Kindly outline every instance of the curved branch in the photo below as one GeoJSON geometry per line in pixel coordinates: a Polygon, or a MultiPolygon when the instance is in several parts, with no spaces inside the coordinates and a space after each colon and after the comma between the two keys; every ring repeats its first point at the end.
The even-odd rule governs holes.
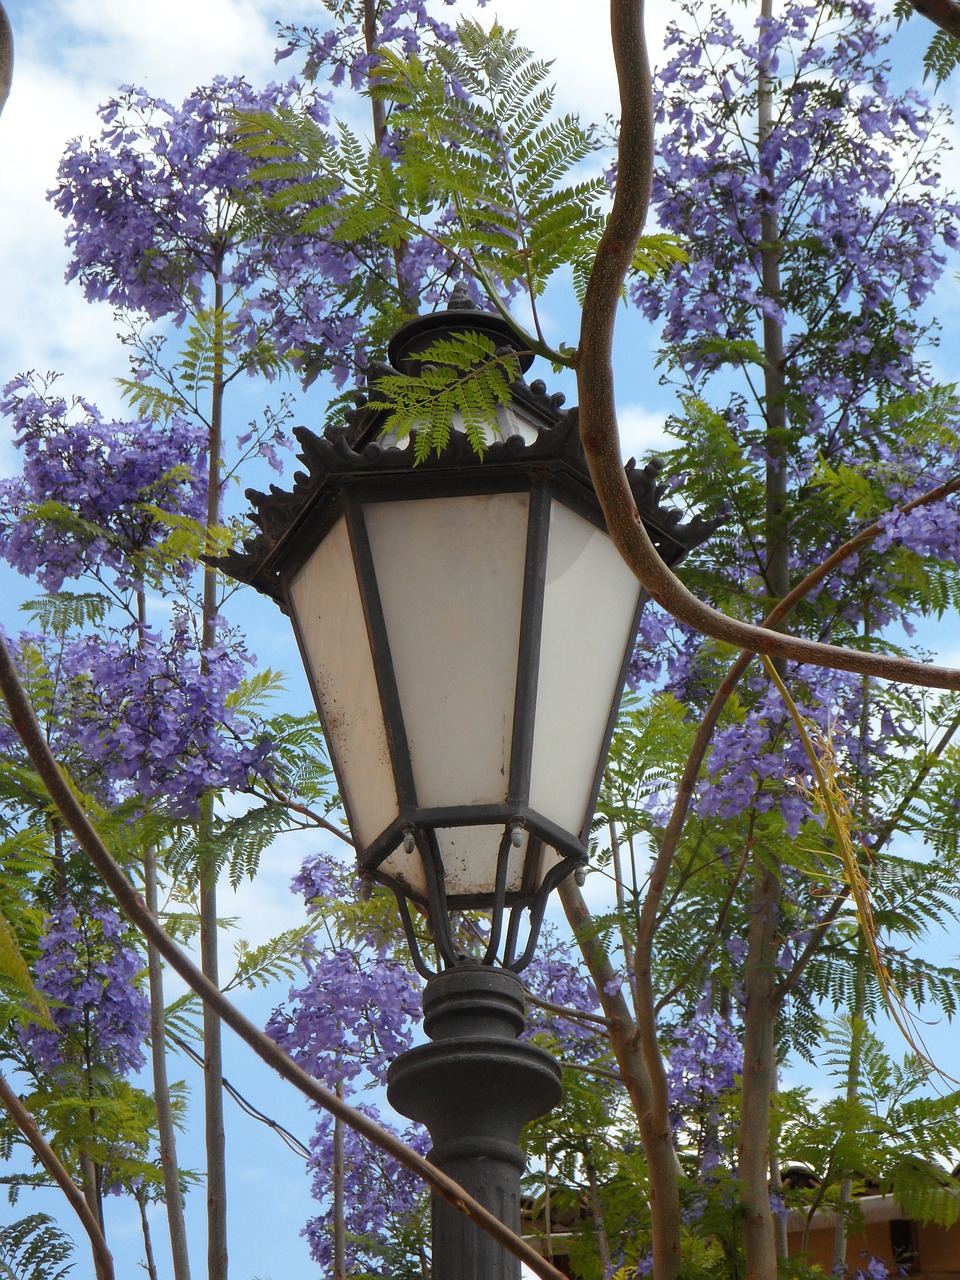
{"type": "Polygon", "coordinates": [[[360,1135],[390,1155],[430,1187],[436,1194],[459,1210],[543,1280],[565,1280],[561,1273],[473,1198],[460,1185],[387,1130],[345,1102],[305,1072],[285,1052],[231,1003],[157,923],[117,862],[112,857],[52,755],[4,639],[0,635],[0,684],[14,727],[51,798],[106,886],[112,891],[120,910],[212,1011],[269,1066],[313,1102],[351,1127],[360,1135]]]}
{"type": "Polygon", "coordinates": [[[98,1280],[113,1280],[114,1274],[113,1260],[100,1225],[83,1195],[41,1132],[36,1121],[4,1076],[0,1073],[0,1105],[5,1107],[30,1146],[41,1165],[45,1168],[78,1216],[89,1238],[94,1257],[98,1280]]]}
{"type": "Polygon", "coordinates": [[[2,111],[11,87],[14,56],[14,47],[12,31],[9,19],[2,3],[0,3],[0,113],[2,111]]]}
{"type": "Polygon", "coordinates": [[[593,266],[584,299],[580,343],[574,362],[577,374],[582,441],[590,472],[611,536],[622,557],[654,600],[680,621],[702,633],[743,650],[915,685],[960,690],[960,670],[888,656],[868,653],[793,637],[734,619],[695,597],[661,560],[640,519],[624,470],[620,453],[612,361],[612,347],[616,312],[646,217],[651,192],[654,148],[651,74],[643,34],[643,0],[611,0],[612,34],[622,109],[614,202],[593,266]]]}

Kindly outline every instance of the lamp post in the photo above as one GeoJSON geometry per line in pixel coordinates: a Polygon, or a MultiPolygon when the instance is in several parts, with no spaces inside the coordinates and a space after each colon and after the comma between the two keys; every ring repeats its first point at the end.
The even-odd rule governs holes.
{"type": "MultiPolygon", "coordinates": [[[[526,1008],[518,973],[532,957],[549,892],[587,860],[590,825],[645,595],[609,540],[580,445],[576,411],[562,412],[563,397],[518,378],[497,414],[498,431],[481,460],[457,428],[443,452],[415,465],[412,449],[379,441],[386,411],[367,400],[349,416],[348,427],[319,436],[298,428],[304,464],[291,491],[249,492],[260,534],[220,562],[225,571],[276,600],[291,617],[328,742],[362,876],[393,889],[416,967],[425,978],[424,1023],[430,1042],[403,1053],[388,1070],[388,1098],[399,1112],[426,1125],[434,1143],[430,1158],[512,1228],[519,1231],[520,1129],[560,1101],[559,1067],[547,1054],[519,1040],[526,1008]],[[489,935],[475,954],[465,954],[450,917],[464,907],[489,912],[489,935]],[[425,961],[414,930],[410,903],[427,914],[437,971],[425,961]]],[[[447,310],[411,320],[396,333],[387,352],[393,369],[415,374],[437,339],[473,332],[485,333],[525,373],[532,359],[507,321],[474,307],[458,285],[447,310]]],[[[433,1271],[438,1280],[517,1280],[519,1263],[437,1196],[433,1204],[433,1271]]],[[[713,529],[698,518],[684,525],[677,510],[662,507],[657,464],[638,469],[631,463],[627,470],[642,520],[664,560],[673,565],[713,529]]],[[[372,388],[385,369],[374,367],[367,378],[372,388]]]]}

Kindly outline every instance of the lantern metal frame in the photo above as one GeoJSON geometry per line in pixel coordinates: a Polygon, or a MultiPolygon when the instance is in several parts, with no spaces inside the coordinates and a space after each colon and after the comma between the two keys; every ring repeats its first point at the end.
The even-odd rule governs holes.
{"type": "MultiPolygon", "coordinates": [[[[298,572],[340,519],[345,520],[355,565],[398,803],[398,815],[369,846],[357,850],[361,877],[386,883],[394,890],[416,968],[427,978],[433,973],[423,958],[407,899],[424,909],[441,966],[451,969],[466,960],[450,922],[450,913],[475,906],[491,910],[490,932],[482,947],[484,965],[494,964],[503,941],[501,967],[519,971],[531,960],[550,893],[567,875],[586,864],[591,823],[619,705],[619,693],[612,703],[582,828],[574,833],[563,829],[530,807],[530,781],[550,510],[555,500],[605,533],[605,521],[582,453],[577,410],[562,411],[563,395],[548,395],[541,380],[529,385],[521,378],[511,385],[510,412],[533,439],[515,433],[492,441],[481,461],[464,433],[454,430],[444,450],[415,465],[413,448],[379,440],[387,415],[376,395],[377,379],[395,368],[378,364],[367,373],[372,396],[347,415],[349,425],[317,435],[302,427],[295,431],[307,470],[296,474],[291,493],[273,486],[267,495],[248,489],[260,533],[216,563],[230,576],[250,584],[289,612],[289,588],[298,572]],[[428,498],[504,493],[529,494],[517,675],[506,802],[428,808],[418,805],[412,762],[363,510],[370,504],[428,498]],[[436,832],[442,828],[501,825],[494,884],[481,897],[448,895],[436,832]],[[420,856],[425,895],[379,871],[382,863],[401,847],[420,856]],[[527,840],[520,890],[507,891],[509,858],[527,840]],[[561,860],[540,876],[544,845],[558,852],[561,860]],[[529,912],[528,938],[520,945],[523,912],[529,912]]],[[[525,370],[531,359],[513,330],[500,317],[476,310],[455,292],[452,308],[413,320],[399,330],[389,347],[391,362],[399,370],[416,371],[417,355],[440,337],[476,329],[496,338],[525,370]]],[[[626,472],[643,523],[666,564],[674,565],[717,526],[698,517],[684,524],[680,510],[662,505],[661,464],[655,461],[639,469],[631,459],[626,472]]],[[[616,688],[623,688],[646,595],[640,592],[616,688]]],[[[349,826],[353,829],[348,794],[332,751],[349,826]]],[[[307,645],[294,616],[295,633],[308,670],[307,645]]],[[[328,741],[332,741],[323,706],[318,708],[328,741]]]]}

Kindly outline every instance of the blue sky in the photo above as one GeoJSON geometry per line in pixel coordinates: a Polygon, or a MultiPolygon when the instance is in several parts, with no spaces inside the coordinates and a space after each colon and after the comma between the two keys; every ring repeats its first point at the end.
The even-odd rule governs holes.
{"type": "MultiPolygon", "coordinates": [[[[63,224],[43,195],[54,182],[57,162],[67,139],[96,129],[95,107],[125,81],[175,100],[218,73],[244,73],[256,84],[275,78],[273,20],[319,22],[323,9],[312,0],[138,0],[7,0],[17,51],[13,91],[0,123],[0,370],[3,380],[28,368],[62,371],[65,389],[95,399],[106,412],[121,412],[121,403],[112,379],[126,370],[109,308],[85,304],[77,287],[64,287],[63,224]]],[[[318,1274],[298,1233],[311,1208],[303,1164],[270,1133],[227,1103],[233,1273],[240,1280],[298,1280],[318,1274]]],[[[502,0],[479,12],[485,21],[497,16],[544,56],[555,57],[560,106],[599,120],[616,109],[614,76],[600,6],[592,24],[579,0],[502,0]]],[[[658,385],[651,354],[654,336],[626,312],[618,349],[625,454],[655,446],[672,401],[658,385]]],[[[257,884],[224,901],[223,913],[239,917],[241,934],[256,943],[292,922],[287,885],[309,843],[299,840],[274,850],[257,884]]],[[[306,1140],[312,1121],[303,1103],[230,1041],[226,1074],[260,1107],[306,1140]]],[[[253,647],[263,663],[288,671],[290,704],[302,706],[308,701],[292,636],[271,607],[252,598],[245,605],[253,647]]],[[[894,48],[895,78],[908,84],[921,81],[920,54],[929,29],[917,20],[894,48]]],[[[126,1214],[109,1225],[121,1276],[134,1276],[140,1254],[139,1226],[126,1214]]],[[[942,288],[937,308],[947,327],[937,361],[947,372],[958,348],[958,292],[951,278],[942,288]]],[[[547,319],[557,338],[574,341],[570,305],[552,298],[547,319]]],[[[202,1192],[194,1192],[188,1209],[199,1275],[203,1262],[202,1192]]],[[[652,0],[651,44],[658,48],[670,0],[652,0]]],[[[956,626],[949,626],[933,637],[940,652],[960,658],[956,626]]],[[[304,420],[321,420],[325,392],[321,385],[303,404],[304,420]]],[[[270,998],[241,996],[247,1012],[262,1021],[269,1012],[270,998]]],[[[200,1138],[189,1133],[184,1162],[202,1168],[200,1138]]],[[[9,438],[0,434],[0,468],[6,474],[15,464],[9,438]]],[[[0,1223],[34,1209],[26,1197],[15,1210],[0,1203],[0,1223]]],[[[25,588],[3,577],[8,607],[25,588]]],[[[186,1062],[179,1070],[194,1090],[199,1084],[196,1071],[186,1062]]],[[[82,1245],[76,1275],[89,1274],[82,1245]]],[[[19,620],[5,611],[2,622],[14,631],[19,620]]],[[[540,372],[551,387],[558,385],[547,370],[540,372]]],[[[164,1257],[159,1223],[155,1245],[164,1257]]]]}

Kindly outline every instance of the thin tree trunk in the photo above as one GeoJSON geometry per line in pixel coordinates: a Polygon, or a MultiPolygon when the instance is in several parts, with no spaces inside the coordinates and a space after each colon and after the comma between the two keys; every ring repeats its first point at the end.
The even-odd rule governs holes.
{"type": "MultiPolygon", "coordinates": [[[[777,1007],[775,975],[779,936],[780,868],[768,855],[762,863],[756,858],[745,984],[746,1002],[739,1172],[744,1210],[743,1239],[748,1280],[777,1280],[777,1235],[769,1195],[771,1102],[777,1087],[777,1064],[774,1031],[777,1007]]],[[[777,602],[789,593],[789,552],[787,495],[787,434],[782,321],[765,312],[763,316],[765,444],[766,459],[765,576],[768,592],[777,602]]],[[[776,206],[771,196],[761,204],[761,270],[764,296],[778,303],[781,297],[779,223],[776,206]]],[[[771,192],[775,175],[764,149],[773,129],[773,83],[765,62],[758,66],[758,166],[771,192]]],[[[773,21],[773,0],[761,0],[761,18],[764,25],[773,21]]],[[[779,659],[777,668],[783,676],[785,664],[779,659]]]]}
{"type": "MultiPolygon", "coordinates": [[[[207,1172],[208,1280],[228,1280],[228,1263],[226,1212],[226,1168],[224,1131],[222,1041],[220,1018],[205,1004],[203,1015],[204,1061],[205,1147],[207,1172]]],[[[206,523],[208,532],[212,532],[220,523],[220,482],[222,447],[222,419],[224,390],[223,331],[223,289],[217,268],[214,294],[215,320],[214,330],[215,343],[209,436],[208,496],[206,523]]],[[[215,986],[219,987],[217,887],[218,867],[211,859],[200,867],[200,955],[202,972],[215,986]]],[[[218,609],[217,572],[209,566],[204,569],[202,648],[204,655],[212,649],[216,641],[216,622],[218,609]]],[[[201,847],[212,829],[213,807],[212,797],[204,797],[198,831],[201,847]]]]}
{"type": "Polygon", "coordinates": [[[602,1275],[606,1276],[610,1274],[612,1269],[609,1245],[597,1181],[596,1172],[591,1162],[587,1160],[586,1165],[590,1197],[591,1214],[597,1243],[599,1259],[602,1275]]]}
{"type": "MultiPolygon", "coordinates": [[[[180,1183],[174,1119],[170,1096],[167,1069],[166,1031],[162,960],[155,947],[147,941],[147,961],[150,1014],[151,1059],[161,1167],[164,1185],[167,1218],[175,1280],[190,1280],[189,1256],[185,1225],[183,1199],[180,1183]]],[[[147,909],[159,923],[158,878],[156,848],[151,844],[144,851],[144,900],[147,909]]],[[[147,612],[145,592],[141,586],[137,593],[137,605],[141,634],[146,625],[147,612]]]]}
{"type": "Polygon", "coordinates": [[[614,872],[617,907],[621,945],[623,949],[625,965],[632,971],[634,963],[634,949],[628,926],[628,919],[619,834],[615,820],[611,819],[608,824],[614,872]]]}
{"type": "Polygon", "coordinates": [[[554,1262],[552,1238],[552,1217],[551,1186],[549,1169],[545,1164],[544,1175],[544,1254],[548,1261],[554,1262]]]}
{"type": "MultiPolygon", "coordinates": [[[[771,1193],[782,1200],[784,1190],[781,1173],[780,1125],[771,1136],[771,1144],[769,1174],[771,1193]]],[[[778,1260],[785,1260],[788,1255],[786,1216],[784,1212],[774,1213],[775,1248],[778,1260]]],[[[775,1079],[773,1100],[775,1107],[779,1088],[779,1081],[775,1079]]]]}
{"type": "MultiPolygon", "coordinates": [[[[190,1266],[173,1115],[168,1082],[162,960],[155,947],[147,943],[147,955],[150,1015],[151,1056],[161,1167],[163,1177],[168,1225],[175,1280],[190,1280],[190,1266]]],[[[144,853],[144,897],[147,910],[159,921],[156,852],[151,846],[144,853]]]]}
{"type": "MultiPolygon", "coordinates": [[[[391,250],[398,294],[402,312],[410,316],[416,316],[419,311],[419,296],[414,282],[404,279],[403,263],[407,253],[407,241],[401,238],[391,250]]],[[[365,49],[368,54],[375,54],[378,44],[378,0],[363,0],[363,25],[365,49]]],[[[372,97],[371,103],[374,137],[377,148],[381,146],[386,136],[386,105],[383,99],[372,97]]]]}
{"type": "Polygon", "coordinates": [[[155,1260],[152,1243],[152,1238],[146,1210],[146,1203],[143,1197],[138,1194],[137,1201],[139,1207],[146,1262],[146,1269],[150,1280],[159,1280],[155,1260]]]}
{"type": "Polygon", "coordinates": [[[657,1280],[678,1280],[681,1265],[680,1232],[679,1164],[672,1138],[664,1065],[656,1037],[656,1018],[648,949],[638,942],[636,972],[638,1018],[633,1017],[616,982],[616,975],[595,928],[583,896],[571,876],[558,887],[558,894],[583,955],[609,1025],[610,1045],[638,1122],[639,1131],[647,1161],[650,1181],[648,1193],[653,1237],[653,1273],[657,1280]]]}
{"type": "MultiPolygon", "coordinates": [[[[862,1065],[865,1025],[864,1016],[866,997],[866,983],[862,966],[864,959],[862,945],[857,949],[855,980],[855,999],[851,1019],[851,1036],[846,1085],[846,1101],[853,1104],[858,1099],[862,1065]]],[[[845,1173],[840,1182],[833,1252],[832,1274],[843,1278],[847,1273],[846,1259],[847,1229],[846,1210],[852,1198],[853,1181],[850,1173],[845,1173]]]]}
{"type": "MultiPolygon", "coordinates": [[[[334,1280],[345,1280],[346,1273],[345,1186],[344,1124],[341,1118],[335,1117],[334,1124],[333,1167],[334,1264],[334,1280]]],[[[338,1097],[343,1097],[342,1083],[338,1082],[335,1090],[338,1097]]]]}
{"type": "Polygon", "coordinates": [[[744,1045],[743,1080],[738,1155],[741,1200],[743,1208],[743,1238],[747,1280],[777,1280],[777,1256],[773,1219],[768,1190],[770,1103],[776,1085],[777,1069],[774,1035],[776,1008],[775,969],[779,936],[778,921],[780,886],[778,871],[759,864],[755,868],[745,981],[744,1045]]]}

